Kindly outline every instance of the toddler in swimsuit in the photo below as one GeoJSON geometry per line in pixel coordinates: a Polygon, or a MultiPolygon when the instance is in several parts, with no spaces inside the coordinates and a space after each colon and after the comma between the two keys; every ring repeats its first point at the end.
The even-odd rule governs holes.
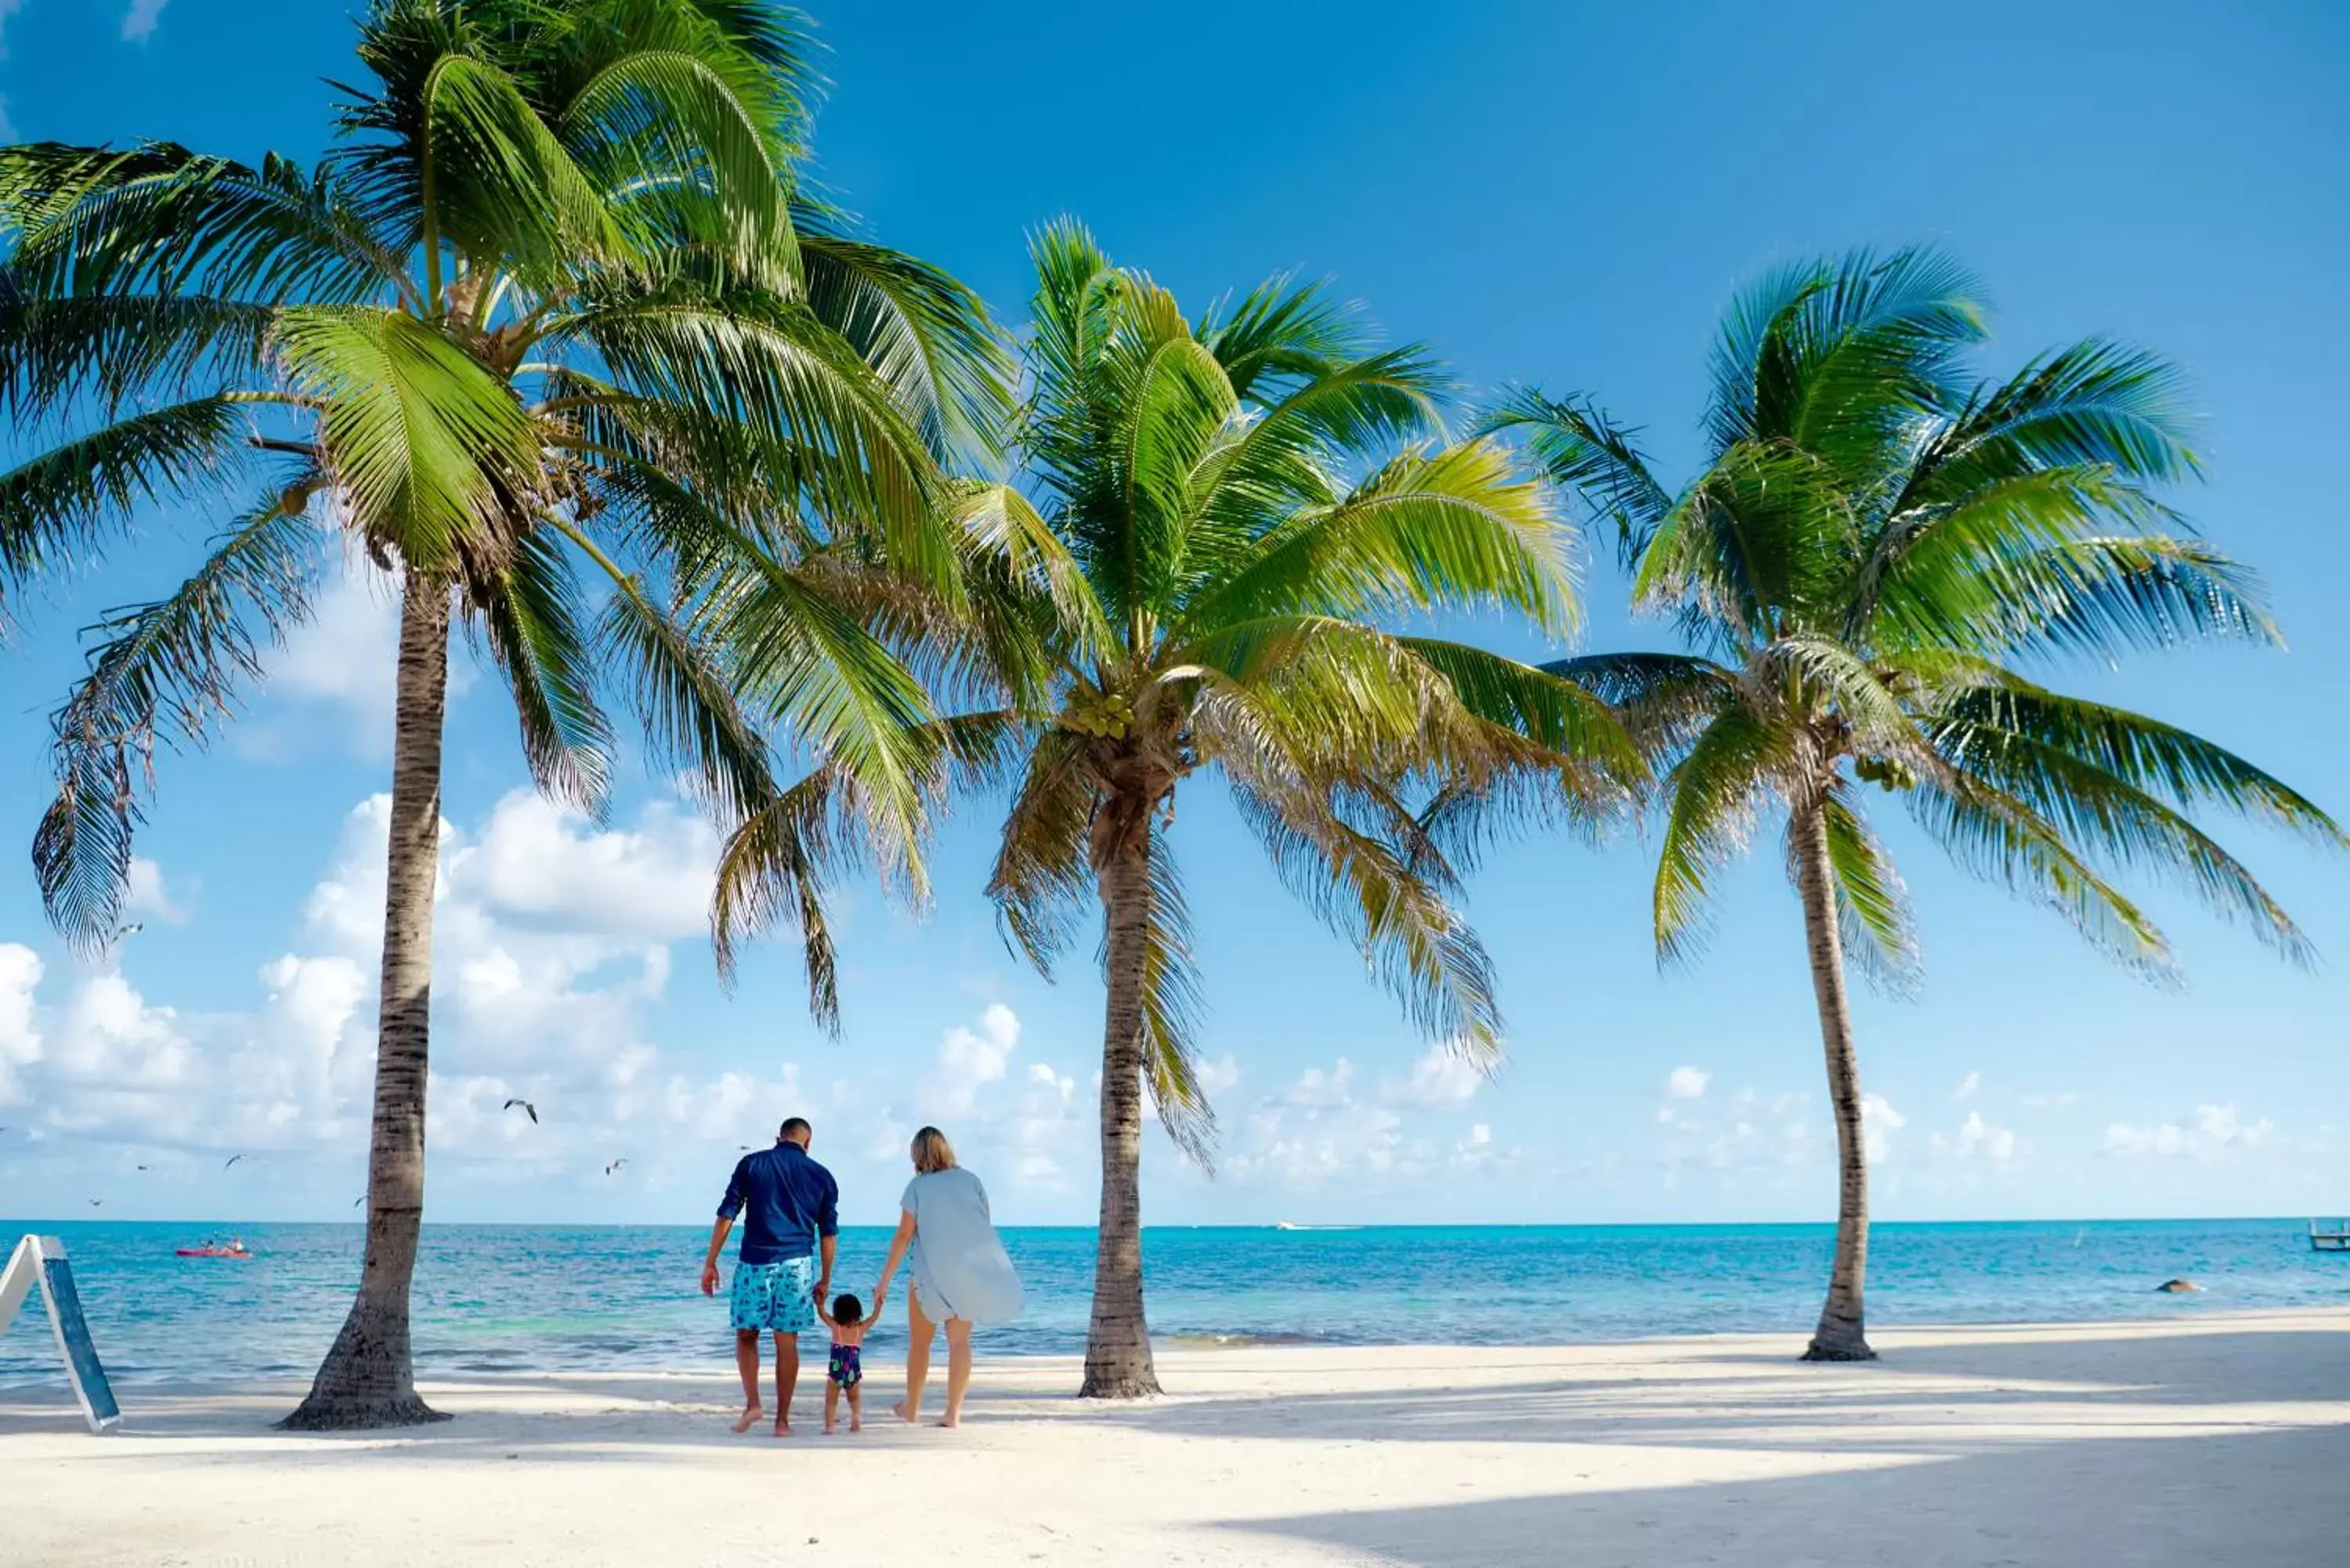
{"type": "Polygon", "coordinates": [[[850,1414],[849,1431],[861,1431],[861,1342],[871,1322],[858,1296],[845,1293],[835,1296],[828,1309],[821,1301],[816,1303],[816,1314],[832,1334],[825,1397],[824,1432],[828,1435],[836,1432],[838,1402],[845,1390],[850,1414]]]}

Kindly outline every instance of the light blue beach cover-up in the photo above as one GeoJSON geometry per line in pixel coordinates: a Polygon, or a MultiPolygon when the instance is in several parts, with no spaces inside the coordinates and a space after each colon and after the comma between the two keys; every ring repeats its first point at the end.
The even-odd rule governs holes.
{"type": "Polygon", "coordinates": [[[959,1167],[915,1176],[905,1190],[900,1206],[917,1220],[909,1261],[925,1314],[935,1320],[959,1318],[983,1324],[1015,1320],[1024,1308],[1024,1292],[1019,1277],[993,1227],[984,1187],[973,1174],[959,1167]]]}

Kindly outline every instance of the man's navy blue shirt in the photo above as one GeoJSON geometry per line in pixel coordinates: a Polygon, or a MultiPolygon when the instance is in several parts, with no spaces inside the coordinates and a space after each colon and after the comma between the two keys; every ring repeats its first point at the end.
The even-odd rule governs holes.
{"type": "Polygon", "coordinates": [[[813,1254],[816,1237],[837,1234],[837,1189],[834,1176],[796,1144],[781,1141],[774,1147],[745,1156],[738,1164],[716,1214],[723,1219],[743,1218],[739,1260],[745,1264],[764,1264],[813,1254]]]}

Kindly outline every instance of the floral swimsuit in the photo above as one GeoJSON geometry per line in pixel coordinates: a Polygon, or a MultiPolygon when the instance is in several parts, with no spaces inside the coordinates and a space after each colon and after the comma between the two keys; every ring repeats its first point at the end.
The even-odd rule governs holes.
{"type": "Polygon", "coordinates": [[[836,1342],[831,1345],[827,1375],[829,1381],[846,1387],[853,1386],[861,1382],[860,1346],[836,1342]]]}

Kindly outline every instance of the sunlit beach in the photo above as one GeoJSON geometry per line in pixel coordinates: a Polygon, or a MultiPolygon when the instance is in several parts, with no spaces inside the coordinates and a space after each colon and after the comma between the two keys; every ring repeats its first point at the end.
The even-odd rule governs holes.
{"type": "Polygon", "coordinates": [[[1954,18],[1831,0],[1659,5],[782,5],[779,0],[334,0],[0,1],[0,1563],[1210,1563],[1429,1568],[1674,1563],[1977,1568],[2318,1563],[2350,1552],[2350,1110],[2345,1110],[2350,535],[2334,518],[2350,10],[1993,2],[1954,18]]]}

